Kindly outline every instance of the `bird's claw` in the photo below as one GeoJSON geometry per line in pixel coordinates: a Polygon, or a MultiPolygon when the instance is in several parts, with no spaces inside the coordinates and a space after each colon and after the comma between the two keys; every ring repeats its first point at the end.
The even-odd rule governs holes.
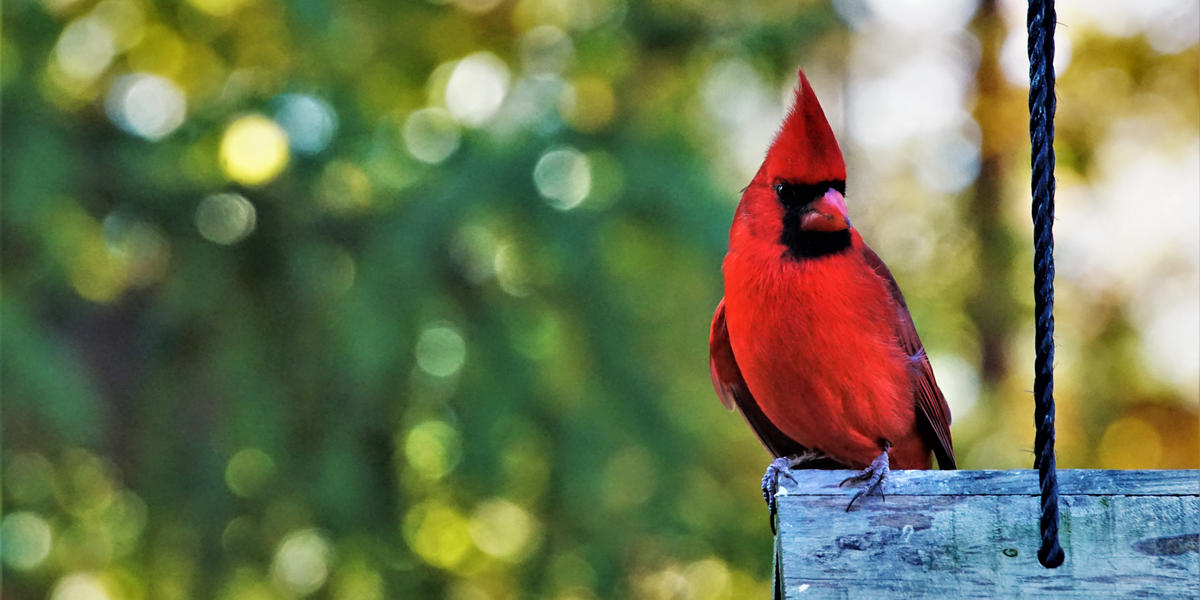
{"type": "Polygon", "coordinates": [[[775,518],[777,514],[777,507],[776,496],[781,495],[786,495],[786,487],[780,492],[779,477],[785,477],[793,483],[799,485],[799,483],[789,471],[803,465],[828,460],[828,456],[818,450],[805,450],[800,453],[785,457],[780,457],[773,460],[767,468],[762,479],[762,489],[764,500],[769,508],[769,517],[772,533],[775,533],[775,518]]]}
{"type": "Polygon", "coordinates": [[[851,482],[865,482],[864,486],[855,493],[846,508],[846,512],[850,511],[857,500],[864,496],[879,495],[883,500],[887,500],[883,491],[890,471],[888,450],[886,449],[863,471],[842,481],[839,487],[851,482]]]}
{"type": "Polygon", "coordinates": [[[768,504],[770,525],[773,535],[775,531],[775,518],[777,514],[777,504],[776,497],[779,493],[779,477],[785,477],[794,483],[798,483],[789,471],[794,464],[794,458],[782,457],[773,460],[767,468],[762,479],[762,489],[764,500],[768,504]]]}
{"type": "Polygon", "coordinates": [[[767,468],[762,480],[762,490],[764,494],[764,499],[769,502],[770,498],[774,496],[778,489],[778,478],[782,476],[790,480],[794,483],[798,483],[790,472],[793,463],[791,458],[785,457],[781,457],[773,460],[767,468]]]}

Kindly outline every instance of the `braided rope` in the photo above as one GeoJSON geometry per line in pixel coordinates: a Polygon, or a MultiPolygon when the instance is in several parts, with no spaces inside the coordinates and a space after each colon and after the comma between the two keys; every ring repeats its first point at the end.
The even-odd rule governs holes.
{"type": "Polygon", "coordinates": [[[1054,329],[1053,303],[1054,299],[1053,222],[1054,218],[1055,156],[1053,145],[1055,108],[1054,37],[1056,18],[1053,0],[1029,0],[1027,17],[1030,70],[1030,89],[1029,96],[1034,237],[1035,241],[1034,268],[1036,358],[1034,391],[1035,401],[1035,467],[1038,471],[1041,496],[1041,545],[1037,556],[1043,567],[1054,568],[1062,564],[1065,557],[1058,538],[1059,512],[1055,452],[1055,411],[1053,393],[1054,329]]]}

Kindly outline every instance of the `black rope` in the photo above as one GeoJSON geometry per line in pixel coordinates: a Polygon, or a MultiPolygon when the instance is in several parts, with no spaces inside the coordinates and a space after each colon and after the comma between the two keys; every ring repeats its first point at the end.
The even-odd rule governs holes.
{"type": "Polygon", "coordinates": [[[1054,178],[1055,156],[1053,145],[1055,108],[1054,37],[1056,18],[1053,0],[1029,0],[1027,17],[1030,70],[1030,87],[1029,96],[1032,180],[1032,213],[1034,225],[1035,251],[1034,255],[1035,329],[1036,348],[1034,394],[1035,398],[1035,467],[1038,471],[1041,496],[1041,516],[1040,521],[1041,543],[1037,556],[1043,567],[1056,568],[1064,562],[1064,554],[1058,539],[1059,512],[1055,454],[1055,411],[1053,395],[1054,325],[1053,309],[1054,291],[1053,231],[1055,182],[1054,178]]]}

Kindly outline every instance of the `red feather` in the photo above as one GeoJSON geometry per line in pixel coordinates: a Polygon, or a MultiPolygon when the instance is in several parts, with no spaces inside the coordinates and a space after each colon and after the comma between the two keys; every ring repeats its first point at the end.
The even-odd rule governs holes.
{"type": "Polygon", "coordinates": [[[884,264],[848,222],[811,219],[815,210],[822,217],[845,217],[837,187],[846,177],[843,157],[814,93],[801,71],[795,102],[758,173],[743,194],[730,233],[730,249],[724,263],[726,294],[715,314],[710,341],[710,363],[715,389],[727,407],[737,405],[767,449],[777,456],[796,454],[800,448],[818,450],[845,466],[864,468],[888,445],[895,468],[930,468],[932,451],[942,468],[954,468],[949,413],[898,286],[884,264]],[[790,204],[781,185],[803,190],[832,186],[825,196],[790,204]],[[793,244],[813,240],[842,240],[831,247],[809,251],[793,244]],[[841,223],[843,237],[819,237],[835,227],[829,223],[841,223]],[[812,225],[821,231],[806,230],[796,222],[812,225]],[[803,211],[807,218],[798,222],[797,211],[803,211]]]}
{"type": "MultiPolygon", "coordinates": [[[[722,402],[727,409],[733,410],[736,406],[769,453],[777,457],[807,455],[810,451],[776,428],[764,414],[750,393],[735,360],[730,346],[724,313],[723,299],[716,309],[710,333],[710,372],[714,386],[722,402]]],[[[805,463],[808,468],[846,468],[846,466],[833,460],[812,460],[805,463]]]]}

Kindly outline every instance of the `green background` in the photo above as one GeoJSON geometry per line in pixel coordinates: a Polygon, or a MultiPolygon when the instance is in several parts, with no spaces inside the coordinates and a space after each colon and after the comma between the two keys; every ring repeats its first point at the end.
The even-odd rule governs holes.
{"type": "MultiPolygon", "coordinates": [[[[122,598],[766,598],[772,545],[757,483],[768,458],[744,423],[717,403],[706,368],[709,319],[721,293],[720,263],[738,194],[766,147],[798,65],[808,70],[848,154],[851,217],[896,273],[955,413],[954,435],[961,468],[1028,468],[1032,463],[1032,346],[1026,90],[1003,75],[1005,39],[1020,39],[1021,6],[970,2],[943,56],[965,73],[957,110],[972,146],[964,153],[924,153],[920,131],[882,152],[855,119],[861,56],[899,24],[862,3],[523,0],[440,2],[229,0],[5,0],[2,42],[3,161],[2,326],[4,596],[10,600],[122,598]],[[776,113],[763,134],[734,139],[743,107],[722,114],[723,99],[742,92],[719,72],[758,82],[776,113]],[[922,174],[943,163],[957,164],[958,186],[922,174]]],[[[1063,467],[1176,468],[1200,466],[1194,324],[1197,272],[1194,240],[1198,50],[1193,38],[1164,49],[1161,23],[1191,17],[1154,14],[1140,29],[1111,30],[1078,9],[1061,14],[1073,57],[1060,82],[1059,464],[1063,467]],[[1183,220],[1183,244],[1157,227],[1183,220]]],[[[899,72],[910,60],[900,40],[880,73],[899,72]]]]}

